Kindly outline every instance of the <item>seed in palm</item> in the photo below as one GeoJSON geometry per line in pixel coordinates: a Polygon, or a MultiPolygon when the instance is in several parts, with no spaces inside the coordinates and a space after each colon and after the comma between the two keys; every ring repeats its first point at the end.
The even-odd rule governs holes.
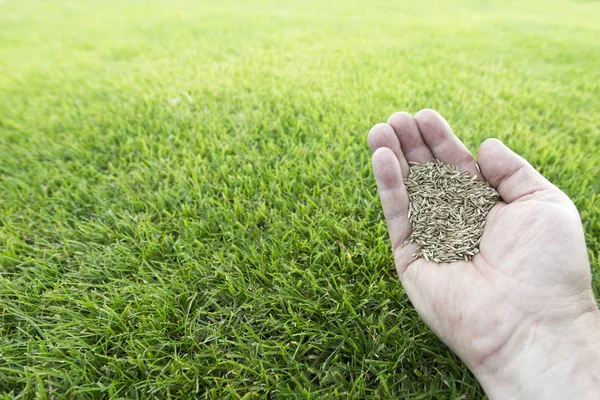
{"type": "Polygon", "coordinates": [[[493,206],[500,202],[500,196],[496,190],[468,173],[459,171],[456,167],[435,160],[426,164],[411,163],[409,175],[405,182],[410,200],[409,207],[409,219],[412,224],[412,233],[406,242],[415,242],[419,247],[411,261],[421,258],[439,263],[470,259],[479,252],[479,245],[484,229],[487,215],[493,206]]]}

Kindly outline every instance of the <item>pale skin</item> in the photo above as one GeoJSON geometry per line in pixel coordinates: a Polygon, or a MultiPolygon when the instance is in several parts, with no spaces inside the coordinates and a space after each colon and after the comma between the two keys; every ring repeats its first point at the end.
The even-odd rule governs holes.
{"type": "Polygon", "coordinates": [[[579,213],[569,198],[540,174],[526,161],[496,139],[488,139],[480,146],[477,161],[454,133],[444,118],[433,110],[422,110],[413,116],[403,111],[392,115],[387,122],[375,125],[369,133],[368,140],[371,149],[373,170],[389,232],[397,271],[403,286],[416,310],[428,325],[469,367],[491,399],[600,399],[600,314],[591,289],[591,272],[579,213]],[[498,190],[504,201],[493,208],[487,218],[479,252],[472,260],[438,264],[420,259],[408,264],[416,247],[412,244],[401,246],[412,230],[408,215],[408,196],[403,181],[408,175],[410,162],[427,163],[435,158],[469,172],[498,190]]]}

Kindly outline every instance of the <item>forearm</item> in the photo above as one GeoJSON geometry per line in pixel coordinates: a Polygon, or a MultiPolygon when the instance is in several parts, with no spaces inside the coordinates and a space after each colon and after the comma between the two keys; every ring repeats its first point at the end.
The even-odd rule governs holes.
{"type": "Polygon", "coordinates": [[[506,360],[506,364],[494,370],[475,370],[474,372],[490,399],[600,399],[600,312],[595,309],[583,314],[578,318],[563,326],[556,326],[540,324],[530,333],[526,344],[516,357],[506,360]]]}

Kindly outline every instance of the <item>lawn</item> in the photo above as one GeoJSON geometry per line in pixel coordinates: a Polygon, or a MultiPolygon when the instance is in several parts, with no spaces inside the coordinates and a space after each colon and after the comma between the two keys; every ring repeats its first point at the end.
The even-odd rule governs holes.
{"type": "Polygon", "coordinates": [[[597,296],[600,287],[600,2],[592,1],[347,1],[64,1],[0,0],[0,398],[287,398],[480,398],[484,394],[468,370],[428,329],[418,317],[393,272],[393,260],[371,171],[366,136],[370,127],[399,109],[414,112],[425,107],[439,109],[473,152],[486,137],[498,137],[522,155],[573,199],[583,218],[597,296]]]}

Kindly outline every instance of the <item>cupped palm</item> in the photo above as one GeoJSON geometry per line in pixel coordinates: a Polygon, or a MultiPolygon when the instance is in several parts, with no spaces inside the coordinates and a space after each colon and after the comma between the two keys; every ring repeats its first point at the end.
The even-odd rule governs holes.
{"type": "Polygon", "coordinates": [[[430,328],[474,370],[492,370],[499,368],[523,350],[536,327],[550,322],[554,324],[577,318],[577,314],[596,308],[590,288],[591,276],[579,214],[567,196],[544,178],[528,163],[497,140],[489,139],[480,146],[477,162],[439,114],[432,110],[423,110],[413,117],[406,113],[396,113],[384,124],[375,125],[369,133],[369,144],[373,152],[373,168],[388,226],[398,273],[411,302],[430,328]],[[402,180],[409,174],[408,162],[428,162],[435,158],[469,172],[485,180],[499,191],[503,201],[490,211],[480,246],[480,252],[469,261],[438,264],[421,259],[408,264],[415,249],[415,244],[401,246],[412,230],[408,217],[408,196],[402,180]]]}

